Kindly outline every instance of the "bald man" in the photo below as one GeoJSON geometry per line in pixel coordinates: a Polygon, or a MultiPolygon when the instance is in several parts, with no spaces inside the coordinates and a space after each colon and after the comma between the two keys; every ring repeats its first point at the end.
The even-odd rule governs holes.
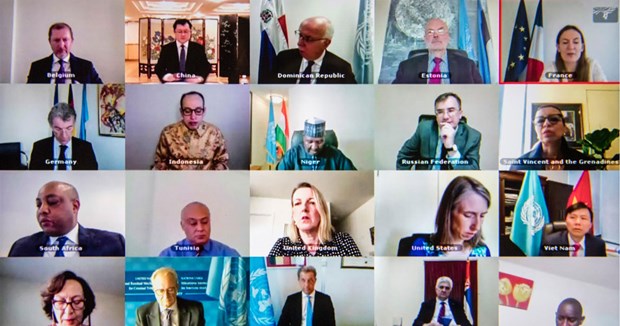
{"type": "Polygon", "coordinates": [[[229,256],[240,257],[239,253],[234,249],[222,243],[210,238],[211,230],[211,216],[209,208],[204,204],[200,202],[193,202],[186,205],[181,212],[181,216],[180,225],[186,236],[186,238],[163,250],[159,256],[178,257],[207,256],[229,256]]]}
{"type": "Polygon", "coordinates": [[[331,43],[334,31],[331,21],[325,17],[310,17],[301,22],[299,30],[295,31],[298,38],[298,48],[286,50],[279,52],[276,59],[275,70],[271,83],[282,84],[355,84],[356,80],[350,64],[346,61],[332,53],[326,50],[331,43]]]}
{"type": "Polygon", "coordinates": [[[582,325],[583,321],[585,320],[585,316],[583,314],[583,309],[579,301],[573,298],[567,298],[562,301],[558,307],[556,313],[556,326],[577,326],[582,325]]]}
{"type": "Polygon", "coordinates": [[[40,190],[36,198],[37,219],[42,231],[18,240],[11,247],[8,257],[34,257],[38,256],[51,257],[109,256],[125,256],[125,239],[121,234],[95,229],[85,228],[78,223],[78,215],[81,204],[77,190],[73,185],[58,181],[47,182],[40,190]]]}

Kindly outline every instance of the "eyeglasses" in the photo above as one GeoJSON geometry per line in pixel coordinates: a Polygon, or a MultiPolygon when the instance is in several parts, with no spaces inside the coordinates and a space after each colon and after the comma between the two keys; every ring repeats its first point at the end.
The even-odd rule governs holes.
{"type": "Polygon", "coordinates": [[[58,310],[63,310],[69,305],[75,310],[80,310],[84,308],[85,304],[85,300],[81,299],[75,299],[71,301],[59,300],[53,300],[52,303],[53,307],[58,310]]]}
{"type": "Polygon", "coordinates": [[[545,120],[549,122],[550,125],[554,125],[562,121],[563,119],[562,115],[558,114],[552,114],[554,115],[536,117],[533,122],[536,126],[540,126],[544,125],[545,121],[545,120]]]}
{"type": "Polygon", "coordinates": [[[295,34],[297,35],[299,39],[304,41],[305,42],[310,43],[322,40],[325,40],[325,38],[313,38],[309,36],[302,34],[300,30],[295,30],[295,34]]]}
{"type": "Polygon", "coordinates": [[[439,109],[435,110],[435,114],[438,115],[448,114],[449,115],[454,115],[457,111],[458,113],[459,109],[452,107],[451,107],[444,110],[445,109],[439,109]]]}
{"type": "Polygon", "coordinates": [[[165,294],[166,293],[173,295],[175,295],[177,292],[177,288],[175,287],[171,287],[173,288],[161,289],[155,289],[154,291],[156,295],[161,296],[165,294]]]}
{"type": "Polygon", "coordinates": [[[196,115],[202,115],[206,109],[198,107],[200,108],[190,109],[192,108],[182,108],[181,111],[184,116],[189,116],[193,113],[196,115]]]}
{"type": "Polygon", "coordinates": [[[426,35],[429,36],[434,36],[435,34],[440,35],[444,35],[448,31],[443,28],[440,28],[436,30],[430,29],[426,31],[426,35]]]}

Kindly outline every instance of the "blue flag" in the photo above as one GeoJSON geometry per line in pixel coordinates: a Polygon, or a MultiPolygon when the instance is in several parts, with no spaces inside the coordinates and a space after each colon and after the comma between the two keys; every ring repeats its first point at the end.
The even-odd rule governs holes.
{"type": "Polygon", "coordinates": [[[543,229],[546,223],[549,223],[549,216],[544,196],[538,175],[536,171],[527,171],[524,178],[515,207],[510,238],[527,256],[538,256],[540,250],[542,239],[543,229]]]}
{"type": "Polygon", "coordinates": [[[277,152],[276,135],[275,130],[276,128],[274,116],[273,101],[270,97],[269,114],[269,119],[267,129],[266,142],[267,158],[266,160],[268,164],[275,164],[277,160],[277,152]]]}
{"type": "Polygon", "coordinates": [[[249,324],[251,326],[265,326],[263,325],[275,326],[276,324],[274,312],[271,300],[271,297],[266,269],[265,258],[261,257],[250,257],[250,291],[249,324]]]}
{"type": "Polygon", "coordinates": [[[513,82],[524,81],[525,77],[530,45],[530,36],[529,25],[524,0],[520,0],[520,1],[514,25],[510,49],[504,79],[505,82],[513,82]]]}
{"type": "Polygon", "coordinates": [[[476,57],[474,51],[473,47],[471,34],[469,26],[469,22],[467,12],[467,8],[465,0],[460,0],[459,9],[459,29],[458,44],[458,48],[465,51],[470,59],[475,60],[476,57]]]}
{"type": "Polygon", "coordinates": [[[478,55],[479,59],[478,64],[481,77],[482,77],[483,83],[488,84],[492,83],[491,77],[489,61],[489,52],[492,56],[492,44],[488,27],[486,16],[482,7],[480,0],[477,1],[478,37],[478,55]]]}
{"type": "Polygon", "coordinates": [[[82,85],[82,107],[81,111],[80,128],[79,138],[83,140],[86,140],[86,123],[89,119],[88,107],[87,96],[87,85],[83,84],[85,85],[82,85]]]}
{"type": "Polygon", "coordinates": [[[58,88],[58,84],[55,84],[54,98],[53,103],[55,105],[57,104],[59,100],[59,96],[58,92],[59,92],[58,88]]]}
{"type": "Polygon", "coordinates": [[[373,38],[374,32],[374,0],[360,0],[360,4],[358,16],[358,21],[356,31],[354,48],[353,67],[354,73],[358,84],[373,84],[373,52],[374,42],[373,38]]]}
{"type": "Polygon", "coordinates": [[[215,298],[219,298],[218,315],[218,325],[247,325],[247,287],[248,275],[247,260],[240,257],[212,257],[210,266],[206,292],[207,295],[215,298]]]}

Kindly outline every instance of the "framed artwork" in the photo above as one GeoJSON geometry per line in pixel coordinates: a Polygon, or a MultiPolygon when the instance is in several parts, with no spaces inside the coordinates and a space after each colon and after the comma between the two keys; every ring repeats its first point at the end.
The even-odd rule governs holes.
{"type": "Polygon", "coordinates": [[[306,264],[306,258],[304,257],[266,257],[266,266],[269,267],[292,267],[305,266],[306,264]]]}
{"type": "Polygon", "coordinates": [[[528,310],[531,297],[533,293],[534,285],[534,280],[529,279],[506,273],[499,272],[499,301],[501,305],[524,310],[528,310]]]}
{"type": "Polygon", "coordinates": [[[374,257],[341,257],[341,268],[346,268],[367,269],[374,269],[374,257]]]}
{"type": "MultiPolygon", "coordinates": [[[[582,148],[576,143],[583,138],[583,126],[582,103],[532,103],[531,121],[533,121],[536,114],[537,109],[542,106],[549,105],[555,106],[561,109],[566,125],[566,130],[564,136],[571,148],[578,149],[582,148]]],[[[534,126],[532,124],[531,133],[531,145],[533,146],[538,140],[534,126]]]]}
{"type": "Polygon", "coordinates": [[[125,138],[125,84],[104,84],[99,86],[98,87],[98,117],[99,135],[103,136],[120,137],[125,138]]]}

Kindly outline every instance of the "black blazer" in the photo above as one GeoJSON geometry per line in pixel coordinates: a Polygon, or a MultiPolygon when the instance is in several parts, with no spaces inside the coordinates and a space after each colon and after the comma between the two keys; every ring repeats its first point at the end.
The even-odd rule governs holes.
{"type": "MultiPolygon", "coordinates": [[[[524,159],[531,159],[538,160],[543,159],[542,143],[538,143],[532,150],[519,157],[521,164],[515,164],[511,165],[510,170],[545,170],[546,165],[542,164],[525,164],[524,159]]],[[[564,159],[570,159],[579,162],[579,160],[593,160],[595,159],[570,147],[565,138],[562,138],[560,148],[560,157],[564,159]]],[[[564,170],[594,170],[600,167],[594,164],[593,164],[564,164],[564,170]]]]}
{"type": "MultiPolygon", "coordinates": [[[[431,321],[433,317],[435,309],[436,299],[432,299],[423,302],[421,306],[417,318],[413,321],[413,326],[420,326],[431,321]]],[[[465,326],[472,326],[465,314],[463,306],[459,303],[451,299],[448,299],[448,304],[455,320],[458,325],[465,326]]]]}
{"type": "MultiPolygon", "coordinates": [[[[349,63],[327,50],[323,59],[319,73],[322,74],[334,74],[339,73],[343,75],[342,78],[317,78],[316,84],[356,84],[355,76],[349,63]]],[[[272,78],[271,83],[278,84],[295,84],[298,78],[278,78],[278,73],[285,74],[298,74],[300,66],[302,61],[302,57],[298,49],[291,49],[279,52],[276,58],[275,69],[274,68],[275,74],[272,78]]]]}
{"type": "MultiPolygon", "coordinates": [[[[91,256],[125,256],[125,239],[121,234],[102,230],[85,228],[79,225],[78,234],[78,238],[79,246],[83,248],[80,253],[80,257],[91,256]]],[[[48,245],[49,236],[43,232],[39,232],[32,235],[24,237],[14,242],[9,252],[9,257],[42,257],[44,253],[39,247],[48,245]]]]}
{"type": "MultiPolygon", "coordinates": [[[[204,78],[204,82],[206,82],[207,77],[211,70],[211,65],[208,61],[205,52],[205,48],[201,45],[195,42],[188,42],[188,47],[186,56],[185,71],[186,74],[193,74],[204,78]]],[[[179,72],[179,55],[177,50],[176,41],[163,45],[161,52],[160,57],[155,67],[155,71],[161,82],[165,82],[161,79],[168,73],[174,74],[179,72]]]]}
{"type": "MultiPolygon", "coordinates": [[[[76,75],[72,80],[72,83],[90,84],[101,84],[103,83],[94,67],[93,62],[77,57],[71,52],[69,62],[71,69],[71,73],[76,75]]],[[[51,78],[47,74],[51,72],[53,61],[53,56],[51,55],[32,63],[30,69],[27,79],[27,83],[45,83],[49,84],[51,82],[51,78]]]]}
{"type": "MultiPolygon", "coordinates": [[[[183,326],[205,326],[204,308],[201,302],[197,301],[184,299],[180,297],[177,297],[177,303],[179,318],[179,324],[183,326]]],[[[160,326],[160,314],[158,302],[156,301],[142,305],[136,310],[136,326],[160,326]]]]}
{"type": "MultiPolygon", "coordinates": [[[[545,250],[544,246],[569,246],[568,236],[568,231],[562,231],[553,233],[543,238],[540,253],[541,256],[560,256],[569,257],[569,251],[562,250],[554,251],[549,251],[545,250]]],[[[604,241],[588,233],[585,236],[585,244],[586,248],[585,252],[585,256],[589,257],[592,256],[606,256],[606,246],[604,241]]]]}
{"type": "MultiPolygon", "coordinates": [[[[453,50],[447,49],[447,57],[450,75],[450,84],[482,84],[482,79],[474,61],[464,56],[453,50]]],[[[416,54],[412,57],[406,60],[400,62],[396,77],[392,83],[395,84],[427,84],[428,79],[420,78],[420,73],[430,73],[431,71],[428,66],[429,55],[428,51],[423,51],[416,54]]]]}
{"type": "MultiPolygon", "coordinates": [[[[312,322],[313,320],[313,325],[330,326],[336,326],[334,308],[330,296],[317,291],[315,291],[315,296],[312,322]]],[[[282,313],[278,322],[278,326],[284,325],[297,326],[301,325],[302,309],[302,300],[301,291],[288,296],[283,308],[282,313]]]]}
{"type": "MultiPolygon", "coordinates": [[[[76,164],[72,166],[73,170],[98,170],[98,165],[91,143],[77,138],[73,137],[71,142],[72,144],[72,160],[77,160],[76,164]]],[[[53,164],[45,164],[45,160],[53,160],[53,136],[34,142],[30,158],[29,169],[32,170],[53,170],[54,166],[53,164]]]]}

